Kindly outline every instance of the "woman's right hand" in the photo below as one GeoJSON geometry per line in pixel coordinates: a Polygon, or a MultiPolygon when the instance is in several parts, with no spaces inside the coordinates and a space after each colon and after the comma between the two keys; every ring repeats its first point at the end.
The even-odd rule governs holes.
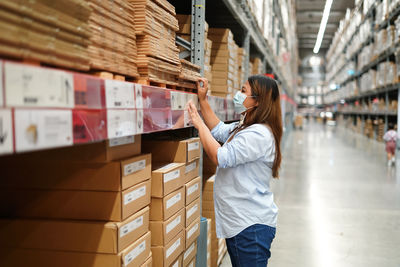
{"type": "Polygon", "coordinates": [[[199,101],[203,101],[206,100],[208,88],[208,80],[205,78],[199,78],[197,82],[196,82],[198,93],[198,95],[199,101]]]}

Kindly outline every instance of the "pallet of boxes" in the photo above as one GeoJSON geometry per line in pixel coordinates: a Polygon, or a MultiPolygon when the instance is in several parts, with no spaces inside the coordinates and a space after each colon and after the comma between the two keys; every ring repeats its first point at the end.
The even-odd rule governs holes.
{"type": "Polygon", "coordinates": [[[151,234],[149,230],[149,224],[151,192],[151,154],[141,154],[141,135],[132,137],[96,143],[23,154],[1,158],[2,177],[0,184],[0,214],[2,218],[0,222],[0,266],[16,266],[101,267],[121,267],[152,266],[151,243],[151,234]]]}
{"type": "Polygon", "coordinates": [[[152,196],[150,208],[150,228],[153,233],[152,238],[152,242],[153,266],[167,267],[168,266],[195,266],[195,262],[197,253],[197,238],[200,234],[200,204],[201,180],[199,174],[200,141],[197,137],[184,140],[173,140],[163,141],[151,140],[143,142],[143,149],[154,153],[153,161],[152,184],[152,196]]]}

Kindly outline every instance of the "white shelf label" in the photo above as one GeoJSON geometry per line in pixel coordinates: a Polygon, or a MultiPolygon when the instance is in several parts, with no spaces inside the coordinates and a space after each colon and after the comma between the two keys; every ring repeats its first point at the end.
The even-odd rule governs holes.
{"type": "Polygon", "coordinates": [[[124,166],[124,176],[126,176],[144,169],[146,166],[146,159],[142,160],[128,164],[124,166]]]}
{"type": "Polygon", "coordinates": [[[170,248],[167,249],[166,254],[166,258],[168,258],[181,244],[181,240],[180,238],[172,244],[170,248]]]}
{"type": "Polygon", "coordinates": [[[124,196],[124,205],[127,205],[132,202],[141,197],[145,196],[146,192],[146,186],[145,186],[140,187],[140,188],[133,191],[129,193],[124,196]]]}
{"type": "Polygon", "coordinates": [[[196,161],[190,164],[185,167],[185,174],[186,174],[194,170],[195,168],[196,170],[197,163],[196,165],[196,161]]]}
{"type": "Polygon", "coordinates": [[[182,197],[181,194],[182,193],[179,193],[167,201],[166,205],[167,209],[168,209],[180,201],[182,197]]]}
{"type": "Polygon", "coordinates": [[[188,232],[188,234],[187,239],[188,239],[197,231],[199,226],[197,222],[188,232]]]}
{"type": "Polygon", "coordinates": [[[184,256],[184,260],[186,260],[189,255],[193,252],[195,247],[195,243],[193,242],[191,246],[185,251],[184,256]]]}
{"type": "Polygon", "coordinates": [[[13,152],[13,139],[12,120],[12,115],[11,110],[5,109],[0,109],[0,155],[3,154],[8,154],[13,152]]]}
{"type": "Polygon", "coordinates": [[[200,142],[192,142],[194,143],[189,143],[188,146],[188,151],[198,150],[200,146],[199,143],[200,142]]]}
{"type": "Polygon", "coordinates": [[[131,136],[127,136],[118,138],[115,138],[109,139],[109,147],[113,147],[122,145],[131,144],[135,143],[135,138],[132,134],[131,136]]]}
{"type": "Polygon", "coordinates": [[[125,256],[125,266],[129,265],[136,257],[145,251],[146,245],[146,241],[144,241],[141,243],[129,253],[125,256]]]}
{"type": "Polygon", "coordinates": [[[6,102],[7,106],[12,107],[45,107],[49,108],[53,107],[60,108],[74,108],[74,88],[73,75],[67,72],[39,67],[28,66],[28,65],[5,62],[5,80],[6,102]]]}
{"type": "Polygon", "coordinates": [[[167,234],[171,231],[178,225],[180,224],[182,219],[181,216],[179,216],[170,223],[166,226],[166,232],[167,234]]]}
{"type": "Polygon", "coordinates": [[[143,107],[143,98],[142,85],[140,84],[135,84],[135,88],[136,104],[136,108],[138,109],[142,109],[143,107]]]}
{"type": "Polygon", "coordinates": [[[106,108],[135,108],[134,87],[133,83],[126,82],[115,80],[105,80],[105,82],[106,108]]]}
{"type": "Polygon", "coordinates": [[[137,112],[137,118],[136,133],[139,134],[143,133],[143,126],[144,124],[143,119],[144,115],[142,114],[144,114],[142,109],[138,109],[137,112]]]}
{"type": "Polygon", "coordinates": [[[15,127],[16,147],[16,151],[20,152],[40,149],[64,146],[69,146],[73,144],[72,114],[72,110],[51,110],[37,109],[39,110],[31,109],[15,109],[15,127]]]}
{"type": "Polygon", "coordinates": [[[116,138],[126,136],[134,135],[136,126],[136,110],[107,110],[107,122],[108,138],[116,138]]]}
{"type": "Polygon", "coordinates": [[[193,186],[189,187],[187,192],[187,196],[191,195],[193,193],[198,190],[199,186],[199,183],[194,184],[193,186]]]}
{"type": "Polygon", "coordinates": [[[179,169],[165,174],[163,175],[164,183],[170,182],[171,181],[180,177],[180,171],[179,169]]]}
{"type": "Polygon", "coordinates": [[[198,209],[198,204],[194,205],[190,210],[188,210],[186,217],[186,219],[190,218],[198,209]]]}
{"type": "Polygon", "coordinates": [[[122,227],[120,231],[120,236],[121,238],[138,228],[143,225],[143,220],[144,220],[143,216],[142,216],[122,227]]]}

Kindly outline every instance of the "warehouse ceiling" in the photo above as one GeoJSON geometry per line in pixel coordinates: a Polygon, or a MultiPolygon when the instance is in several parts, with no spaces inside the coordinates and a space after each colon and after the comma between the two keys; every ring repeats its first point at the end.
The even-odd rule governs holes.
{"type": "MultiPolygon", "coordinates": [[[[297,31],[299,51],[300,57],[312,53],[318,33],[326,0],[296,0],[297,31]]],[[[354,8],[354,0],[334,0],[332,5],[330,14],[323,41],[321,47],[322,54],[324,54],[331,44],[333,37],[339,25],[340,20],[344,18],[347,8],[354,8]]]]}

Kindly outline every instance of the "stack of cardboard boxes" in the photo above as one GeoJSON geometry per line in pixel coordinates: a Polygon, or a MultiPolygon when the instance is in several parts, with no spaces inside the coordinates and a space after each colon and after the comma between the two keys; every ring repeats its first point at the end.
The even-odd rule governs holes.
{"type": "Polygon", "coordinates": [[[232,32],[228,29],[222,28],[210,28],[208,33],[208,37],[212,42],[211,62],[212,68],[212,75],[213,81],[211,94],[217,96],[225,97],[233,95],[234,89],[235,75],[237,75],[237,60],[236,62],[237,55],[235,47],[236,45],[233,36],[232,32]]]}
{"type": "Polygon", "coordinates": [[[251,59],[252,66],[252,70],[251,74],[253,75],[262,74],[262,68],[263,70],[262,61],[260,58],[256,57],[251,59]]]}
{"type": "Polygon", "coordinates": [[[208,80],[209,88],[210,93],[212,90],[212,81],[213,77],[212,75],[211,56],[212,46],[212,42],[210,39],[206,38],[205,41],[205,47],[204,66],[204,77],[208,80]]]}
{"type": "Polygon", "coordinates": [[[111,2],[90,0],[89,4],[92,9],[89,21],[91,35],[89,48],[90,62],[91,69],[102,70],[137,78],[139,76],[136,63],[137,59],[137,53],[135,29],[133,14],[134,10],[132,4],[128,2],[120,0],[116,0],[111,2]]]}
{"type": "Polygon", "coordinates": [[[201,179],[198,175],[199,171],[200,142],[198,138],[190,138],[192,139],[180,140],[156,141],[150,140],[143,143],[143,150],[154,152],[153,165],[164,165],[154,170],[152,174],[152,199],[150,209],[150,229],[154,232],[152,242],[153,261],[155,266],[169,266],[175,262],[180,262],[178,266],[188,266],[193,264],[197,251],[197,247],[196,240],[200,233],[200,201],[201,179]]]}
{"type": "Polygon", "coordinates": [[[244,83],[247,79],[247,77],[245,77],[245,73],[243,68],[243,64],[245,61],[246,55],[246,51],[242,48],[239,47],[238,52],[238,76],[240,80],[239,84],[240,84],[239,90],[244,83]]]}
{"type": "Polygon", "coordinates": [[[81,267],[92,266],[98,267],[151,266],[152,259],[150,250],[151,236],[149,229],[149,210],[151,186],[151,154],[141,154],[141,137],[137,136],[132,139],[126,139],[124,145],[110,141],[87,145],[77,146],[4,158],[1,162],[2,167],[0,215],[7,218],[0,221],[0,232],[1,262],[2,266],[77,266],[81,267]]]}

